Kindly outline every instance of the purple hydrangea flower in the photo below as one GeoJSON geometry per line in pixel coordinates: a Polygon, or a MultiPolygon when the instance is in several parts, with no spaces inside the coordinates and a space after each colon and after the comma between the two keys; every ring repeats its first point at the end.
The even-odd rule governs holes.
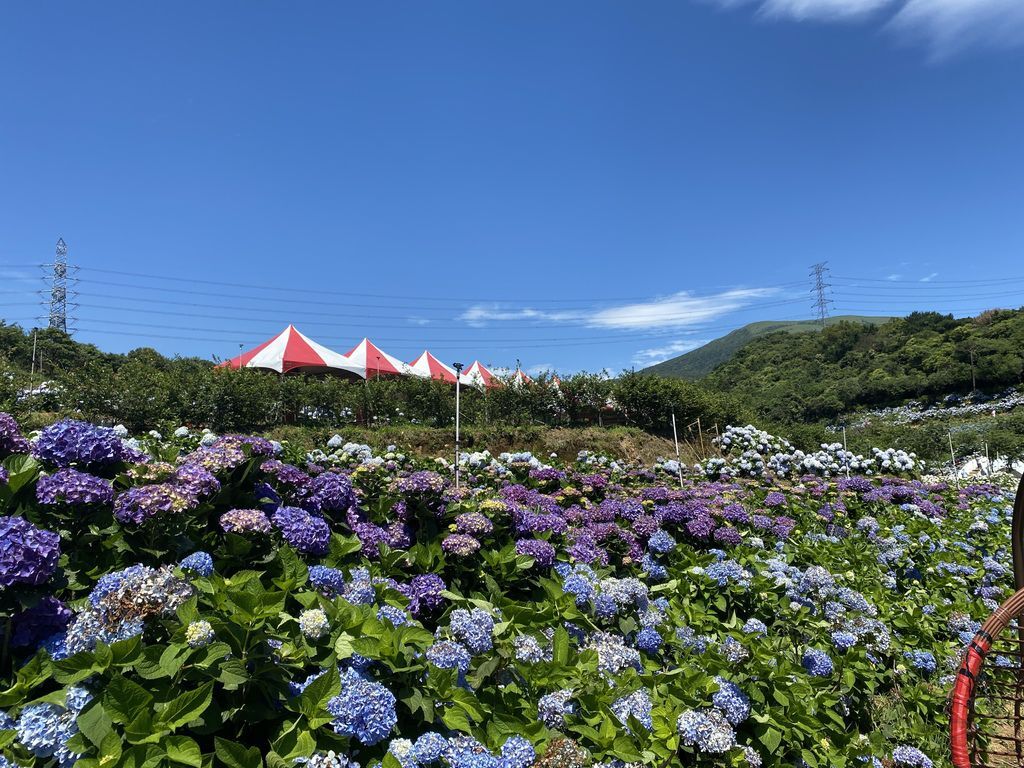
{"type": "Polygon", "coordinates": [[[301,552],[308,554],[323,555],[328,551],[331,532],[329,527],[323,519],[314,516],[305,510],[295,507],[282,506],[274,514],[272,520],[274,525],[280,530],[285,541],[301,552]]]}
{"type": "Polygon", "coordinates": [[[72,612],[63,602],[52,596],[46,596],[35,605],[15,615],[12,620],[11,646],[16,648],[36,646],[47,638],[65,630],[72,617],[72,612]]]}
{"type": "Polygon", "coordinates": [[[785,495],[783,493],[776,491],[771,491],[766,496],[764,500],[764,506],[771,508],[785,505],[787,502],[785,495]]]}
{"type": "Polygon", "coordinates": [[[458,533],[473,536],[484,536],[492,532],[493,528],[493,523],[484,515],[478,512],[466,512],[457,516],[455,522],[456,530],[458,533]]]}
{"type": "Polygon", "coordinates": [[[60,539],[58,534],[38,528],[28,521],[19,517],[0,517],[0,588],[8,588],[16,584],[38,586],[48,580],[56,570],[60,554],[60,539]]]}
{"type": "Polygon", "coordinates": [[[515,544],[515,550],[518,555],[524,555],[533,558],[535,562],[534,567],[541,569],[548,569],[552,567],[555,561],[556,553],[555,547],[548,542],[543,540],[527,539],[518,539],[515,544]]]}
{"type": "Polygon", "coordinates": [[[59,470],[51,475],[45,475],[40,478],[36,487],[36,496],[39,503],[48,506],[66,505],[76,507],[112,504],[114,500],[114,492],[110,481],[69,468],[59,470]]]}
{"type": "Polygon", "coordinates": [[[306,483],[301,492],[301,504],[304,509],[318,515],[338,515],[346,513],[350,507],[356,504],[356,497],[348,478],[343,475],[331,472],[324,472],[306,483]]]}
{"type": "Polygon", "coordinates": [[[445,484],[444,480],[438,473],[430,471],[418,471],[396,481],[396,487],[399,492],[404,494],[429,495],[439,494],[444,490],[445,484]]]}
{"type": "Polygon", "coordinates": [[[20,429],[15,419],[7,413],[0,412],[0,458],[13,454],[27,454],[31,450],[28,442],[21,434],[20,429]]]}
{"type": "Polygon", "coordinates": [[[103,469],[122,462],[136,463],[144,459],[144,455],[126,445],[119,435],[111,428],[95,426],[86,422],[67,419],[57,422],[43,429],[32,450],[35,456],[45,462],[58,467],[69,467],[73,465],[92,470],[103,469]]]}
{"type": "Polygon", "coordinates": [[[445,599],[441,594],[447,587],[443,579],[435,574],[428,573],[414,576],[409,585],[404,585],[399,589],[410,599],[409,610],[416,617],[434,612],[444,605],[445,599]]]}
{"type": "Polygon", "coordinates": [[[309,566],[309,582],[319,592],[329,598],[334,598],[343,594],[345,587],[345,579],[343,573],[339,570],[321,565],[309,566]]]}

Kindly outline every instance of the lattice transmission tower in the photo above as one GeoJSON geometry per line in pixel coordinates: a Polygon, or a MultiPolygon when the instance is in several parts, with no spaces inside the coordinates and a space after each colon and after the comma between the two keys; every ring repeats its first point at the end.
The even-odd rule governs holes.
{"type": "Polygon", "coordinates": [[[827,262],[820,262],[812,266],[810,275],[813,282],[811,292],[815,298],[813,305],[817,318],[824,328],[829,314],[829,310],[832,303],[828,290],[832,285],[826,281],[828,274],[827,262]]]}
{"type": "Polygon", "coordinates": [[[78,307],[74,300],[77,295],[74,286],[76,282],[75,273],[78,267],[68,264],[66,243],[61,237],[57,243],[53,264],[44,264],[45,275],[44,280],[47,285],[49,298],[48,327],[67,333],[74,333],[74,315],[69,317],[68,309],[78,307]]]}

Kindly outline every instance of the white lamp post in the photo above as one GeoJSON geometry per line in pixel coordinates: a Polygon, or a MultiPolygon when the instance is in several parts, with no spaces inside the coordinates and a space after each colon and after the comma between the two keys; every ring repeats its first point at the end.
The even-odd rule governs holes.
{"type": "Polygon", "coordinates": [[[458,490],[460,481],[460,470],[459,466],[460,452],[460,389],[461,371],[464,364],[456,362],[453,366],[456,372],[456,403],[455,426],[455,485],[458,490]]]}

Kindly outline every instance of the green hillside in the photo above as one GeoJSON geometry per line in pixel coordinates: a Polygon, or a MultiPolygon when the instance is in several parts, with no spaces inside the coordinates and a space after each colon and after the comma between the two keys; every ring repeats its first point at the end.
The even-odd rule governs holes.
{"type": "Polygon", "coordinates": [[[819,333],[791,335],[779,332],[757,337],[701,381],[716,392],[733,395],[768,422],[789,424],[829,419],[860,408],[897,405],[908,399],[935,400],[950,394],[966,394],[974,388],[990,393],[1024,382],[1024,310],[990,310],[976,317],[961,318],[930,312],[918,312],[883,323],[837,322],[819,333]]]}
{"type": "MultiPolygon", "coordinates": [[[[732,359],[737,352],[755,338],[776,332],[799,333],[818,331],[822,326],[818,320],[803,320],[799,321],[762,321],[748,324],[702,346],[674,358],[644,369],[642,373],[695,380],[704,377],[720,365],[732,359]]],[[[885,323],[892,318],[847,315],[828,318],[825,324],[830,325],[844,321],[871,324],[885,323]]]]}

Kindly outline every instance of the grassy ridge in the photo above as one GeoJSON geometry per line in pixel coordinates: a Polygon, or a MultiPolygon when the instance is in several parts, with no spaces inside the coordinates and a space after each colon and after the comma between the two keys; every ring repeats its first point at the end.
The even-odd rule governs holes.
{"type": "MultiPolygon", "coordinates": [[[[704,377],[717,367],[733,358],[739,350],[755,339],[770,334],[779,332],[792,333],[806,333],[821,330],[820,321],[812,320],[796,321],[761,321],[748,324],[702,346],[674,358],[643,369],[643,373],[694,380],[704,377]]],[[[893,318],[845,315],[828,318],[825,325],[833,325],[840,322],[853,322],[871,324],[881,324],[893,318]]]]}

